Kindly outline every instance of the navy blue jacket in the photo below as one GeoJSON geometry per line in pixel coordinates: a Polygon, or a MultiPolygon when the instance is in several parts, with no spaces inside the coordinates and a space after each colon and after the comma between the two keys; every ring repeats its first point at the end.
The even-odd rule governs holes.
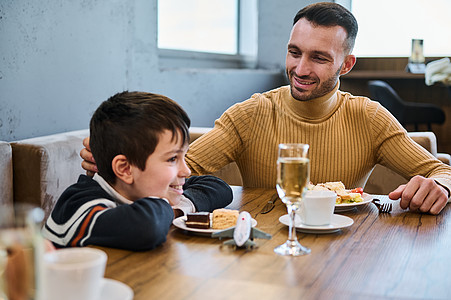
{"type": "MultiPolygon", "coordinates": [[[[80,175],[78,182],[65,190],[57,202],[43,229],[44,236],[53,242],[56,247],[69,247],[94,245],[133,250],[147,250],[152,249],[164,242],[174,217],[172,208],[166,200],[158,198],[143,198],[135,201],[131,204],[123,204],[114,193],[106,191],[96,180],[84,175],[80,175]]],[[[223,181],[215,176],[193,176],[187,179],[184,187],[184,194],[194,205],[197,211],[210,211],[227,206],[232,200],[233,195],[230,187],[223,181]]]]}

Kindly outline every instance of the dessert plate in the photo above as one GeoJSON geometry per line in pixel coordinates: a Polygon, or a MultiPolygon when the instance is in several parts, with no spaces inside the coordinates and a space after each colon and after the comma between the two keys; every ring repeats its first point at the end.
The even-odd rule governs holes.
{"type": "MultiPolygon", "coordinates": [[[[191,227],[186,226],[185,222],[188,218],[186,216],[182,216],[173,220],[173,225],[180,229],[200,234],[206,234],[210,235],[212,233],[217,232],[223,230],[221,229],[214,229],[210,228],[206,229],[190,228],[191,227]]],[[[256,220],[252,218],[251,223],[253,228],[254,227],[258,224],[256,220]]]]}
{"type": "MultiPolygon", "coordinates": [[[[307,225],[302,223],[300,217],[296,214],[295,222],[295,226],[297,231],[305,233],[321,234],[332,233],[344,228],[351,226],[355,222],[349,217],[337,214],[334,214],[332,217],[331,224],[327,225],[319,226],[315,226],[307,225]]],[[[279,217],[279,222],[289,227],[289,215],[287,214],[279,217]]]]}
{"type": "Polygon", "coordinates": [[[348,211],[353,209],[361,205],[365,205],[372,201],[373,198],[372,195],[365,193],[362,194],[363,202],[349,203],[336,204],[335,207],[335,212],[339,212],[348,211]]]}
{"type": "Polygon", "coordinates": [[[132,300],[134,295],[134,293],[132,289],[127,285],[119,281],[111,279],[105,278],[103,278],[102,283],[102,289],[101,294],[99,299],[102,300],[132,300]]]}

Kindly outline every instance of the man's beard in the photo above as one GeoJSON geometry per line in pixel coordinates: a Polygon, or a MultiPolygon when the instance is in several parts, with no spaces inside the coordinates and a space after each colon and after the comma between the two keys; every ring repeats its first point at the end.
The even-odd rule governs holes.
{"type": "MultiPolygon", "coordinates": [[[[327,79],[324,83],[320,83],[314,90],[307,92],[301,90],[297,90],[292,83],[293,78],[295,75],[291,73],[291,75],[286,69],[286,75],[290,83],[291,94],[294,99],[301,101],[309,101],[309,100],[321,97],[327,94],[332,91],[335,87],[337,83],[341,69],[343,65],[343,63],[338,69],[334,75],[327,79]]],[[[308,76],[298,77],[298,78],[307,80],[310,79],[308,76]]]]}

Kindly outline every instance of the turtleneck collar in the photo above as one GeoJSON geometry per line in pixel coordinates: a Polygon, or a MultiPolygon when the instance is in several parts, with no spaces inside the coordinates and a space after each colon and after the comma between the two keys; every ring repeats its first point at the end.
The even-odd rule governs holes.
{"type": "Polygon", "coordinates": [[[338,101],[337,92],[339,85],[339,80],[336,85],[332,91],[327,94],[323,96],[306,101],[301,101],[297,100],[291,96],[291,87],[286,91],[290,94],[286,97],[283,97],[286,105],[294,114],[303,119],[311,121],[313,120],[319,122],[324,120],[328,118],[336,109],[339,105],[338,101]]]}

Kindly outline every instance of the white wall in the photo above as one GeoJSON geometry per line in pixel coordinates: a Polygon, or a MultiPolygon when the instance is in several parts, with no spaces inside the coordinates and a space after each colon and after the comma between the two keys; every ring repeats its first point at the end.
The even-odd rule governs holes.
{"type": "Polygon", "coordinates": [[[128,90],[148,91],[164,94],[179,102],[191,117],[193,126],[213,126],[214,121],[223,111],[234,103],[245,100],[255,92],[262,92],[282,84],[285,80],[283,75],[286,46],[290,32],[292,19],[297,11],[305,5],[315,1],[297,0],[259,0],[259,31],[258,70],[208,69],[159,69],[156,42],[156,0],[86,0],[82,1],[28,0],[0,0],[0,140],[9,141],[72,130],[88,128],[90,116],[100,102],[119,91],[128,90]]]}

